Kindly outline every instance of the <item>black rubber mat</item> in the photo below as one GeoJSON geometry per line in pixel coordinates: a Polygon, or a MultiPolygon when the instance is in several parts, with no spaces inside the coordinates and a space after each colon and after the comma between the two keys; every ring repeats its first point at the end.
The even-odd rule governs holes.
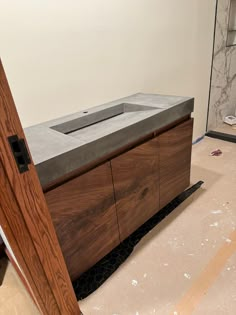
{"type": "Polygon", "coordinates": [[[133,233],[125,240],[118,246],[91,268],[80,276],[77,280],[73,282],[73,286],[78,300],[84,299],[98,288],[108,279],[131,254],[136,244],[151,230],[160,222],[167,216],[178,206],[198,189],[200,188],[204,181],[200,181],[179,195],[144,224],[133,233]]]}

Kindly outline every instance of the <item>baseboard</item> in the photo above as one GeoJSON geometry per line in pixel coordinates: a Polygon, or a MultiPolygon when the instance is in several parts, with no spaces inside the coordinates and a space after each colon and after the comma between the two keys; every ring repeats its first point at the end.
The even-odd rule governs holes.
{"type": "Polygon", "coordinates": [[[206,136],[213,138],[218,139],[225,141],[232,142],[232,143],[236,143],[236,135],[233,135],[220,132],[214,131],[210,131],[206,133],[206,136]]]}

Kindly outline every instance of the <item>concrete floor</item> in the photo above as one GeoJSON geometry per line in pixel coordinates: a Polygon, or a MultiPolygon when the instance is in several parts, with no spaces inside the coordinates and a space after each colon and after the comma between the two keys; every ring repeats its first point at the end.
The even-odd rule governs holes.
{"type": "MultiPolygon", "coordinates": [[[[206,183],[193,195],[157,226],[140,242],[131,256],[113,275],[104,285],[86,299],[79,302],[84,315],[187,315],[191,314],[196,315],[234,315],[236,311],[236,144],[207,138],[193,147],[192,170],[191,182],[193,184],[202,179],[206,183]],[[221,149],[223,154],[217,158],[209,155],[215,149],[221,149]]],[[[34,314],[38,314],[34,306],[19,280],[11,265],[3,260],[1,264],[6,265],[6,273],[0,291],[0,314],[34,314]]]]}

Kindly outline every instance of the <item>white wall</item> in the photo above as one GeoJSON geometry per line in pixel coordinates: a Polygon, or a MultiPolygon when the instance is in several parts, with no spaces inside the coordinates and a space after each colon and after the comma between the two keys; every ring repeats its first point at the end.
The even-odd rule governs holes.
{"type": "Polygon", "coordinates": [[[0,53],[18,109],[24,127],[54,118],[138,92],[145,92],[192,96],[196,97],[194,138],[202,135],[205,131],[213,35],[215,0],[76,0],[20,0],[0,0],[0,53]]]}

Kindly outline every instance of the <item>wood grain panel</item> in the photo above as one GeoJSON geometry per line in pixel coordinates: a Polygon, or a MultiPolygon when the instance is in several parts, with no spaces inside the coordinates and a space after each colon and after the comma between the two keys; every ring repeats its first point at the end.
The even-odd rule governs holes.
{"type": "Polygon", "coordinates": [[[174,127],[180,123],[189,119],[190,117],[191,116],[187,115],[163,127],[156,130],[156,131],[142,137],[120,148],[89,163],[84,166],[81,167],[51,182],[44,186],[43,187],[43,191],[46,192],[53,189],[70,180],[81,175],[98,166],[127,151],[152,139],[161,133],[174,127]]]}
{"type": "Polygon", "coordinates": [[[29,171],[20,174],[8,142],[8,137],[16,135],[21,139],[25,139],[24,133],[19,119],[11,93],[2,65],[0,60],[0,173],[0,211],[1,225],[11,247],[23,273],[25,275],[39,308],[43,314],[80,314],[80,312],[68,273],[57,238],[55,230],[45,200],[35,167],[32,162],[29,166],[29,171]]]}
{"type": "Polygon", "coordinates": [[[120,243],[112,180],[110,164],[109,162],[94,169],[87,173],[68,182],[45,194],[46,198],[58,236],[64,256],[70,275],[73,280],[77,278],[80,274],[88,269],[108,253],[120,243]]]}
{"type": "Polygon", "coordinates": [[[127,237],[145,222],[159,210],[159,179],[158,144],[157,140],[153,139],[111,160],[113,178],[115,193],[117,211],[121,240],[123,240],[127,237]]]}
{"type": "Polygon", "coordinates": [[[192,146],[192,139],[193,119],[191,119],[165,132],[158,137],[160,153],[160,207],[163,207],[188,187],[190,183],[191,154],[192,146]]]}

